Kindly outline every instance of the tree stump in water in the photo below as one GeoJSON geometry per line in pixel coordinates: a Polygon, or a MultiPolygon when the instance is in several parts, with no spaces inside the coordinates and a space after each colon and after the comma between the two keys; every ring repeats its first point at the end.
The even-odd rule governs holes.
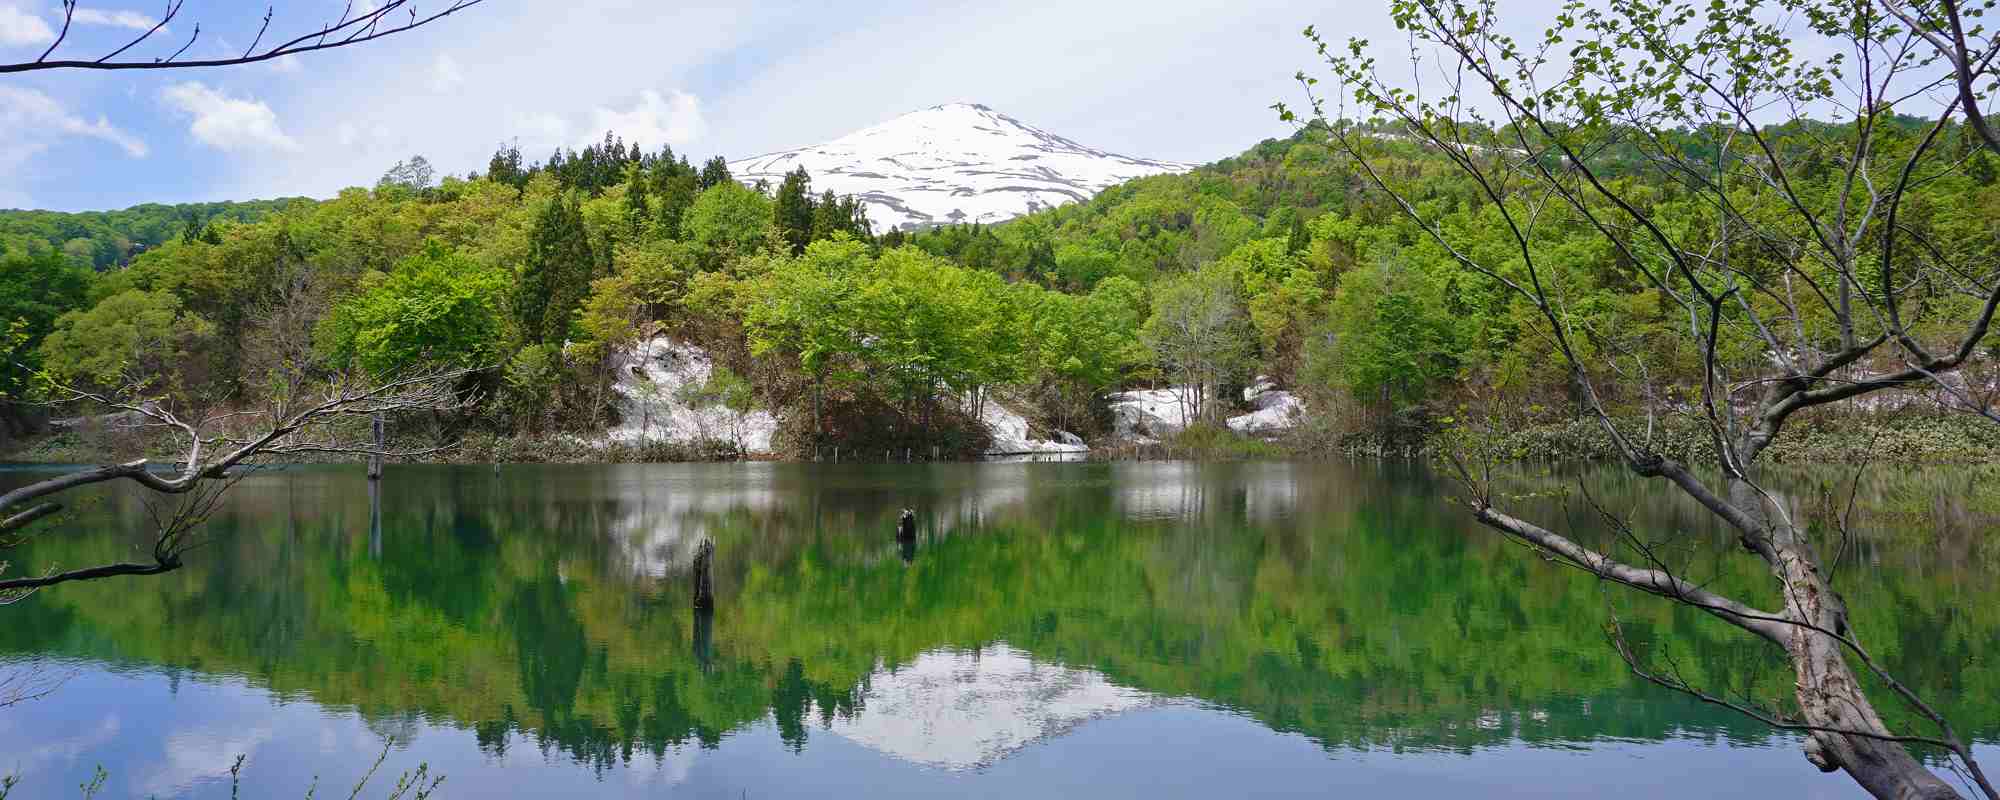
{"type": "Polygon", "coordinates": [[[714,612],[712,608],[696,608],[691,611],[693,617],[692,632],[692,648],[698,667],[702,673],[707,674],[712,670],[712,644],[714,612]]]}
{"type": "Polygon", "coordinates": [[[692,586],[692,605],[694,609],[706,611],[714,609],[714,599],[712,570],[715,547],[712,540],[704,539],[698,547],[691,576],[692,586]]]}
{"type": "Polygon", "coordinates": [[[367,469],[367,478],[372,481],[379,480],[382,474],[383,462],[382,452],[385,448],[385,436],[383,414],[377,411],[372,418],[373,451],[369,457],[367,469]]]}

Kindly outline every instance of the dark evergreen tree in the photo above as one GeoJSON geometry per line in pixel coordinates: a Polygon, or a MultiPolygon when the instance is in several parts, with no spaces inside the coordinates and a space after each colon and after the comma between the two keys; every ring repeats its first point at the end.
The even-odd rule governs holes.
{"type": "Polygon", "coordinates": [[[1024,268],[1026,274],[1038,280],[1047,281],[1057,274],[1057,266],[1053,247],[1045,238],[1039,238],[1028,245],[1024,268]]]}
{"type": "Polygon", "coordinates": [[[658,177],[652,198],[656,208],[656,219],[659,235],[678,241],[681,237],[681,222],[686,211],[693,203],[699,187],[699,177],[684,158],[676,162],[668,159],[657,173],[658,177]]]}
{"type": "Polygon", "coordinates": [[[817,201],[812,204],[811,240],[829,239],[836,232],[851,232],[851,222],[842,216],[848,207],[828,189],[817,201]]]}
{"type": "Polygon", "coordinates": [[[801,167],[787,173],[777,193],[773,207],[774,222],[781,235],[795,255],[803,252],[806,246],[814,237],[814,209],[809,187],[810,177],[801,167]]]}
{"type": "Polygon", "coordinates": [[[202,220],[196,212],[191,209],[185,214],[180,238],[183,244],[192,244],[202,236],[202,220]]]}
{"type": "Polygon", "coordinates": [[[487,178],[495,182],[513,186],[518,189],[525,185],[530,174],[523,169],[521,154],[517,145],[510,143],[502,143],[488,163],[487,178]]]}
{"type": "Polygon", "coordinates": [[[638,231],[643,222],[651,219],[650,187],[651,181],[636,160],[628,166],[627,192],[624,202],[625,212],[628,222],[638,231]]]}
{"type": "Polygon", "coordinates": [[[587,295],[590,281],[598,265],[593,257],[578,200],[573,193],[550,200],[539,216],[531,233],[530,250],[519,284],[515,305],[524,338],[531,343],[560,343],[566,338],[571,315],[587,295]]]}
{"type": "Polygon", "coordinates": [[[706,189],[733,179],[725,159],[719,155],[708,160],[700,172],[699,181],[699,188],[706,189]]]}
{"type": "Polygon", "coordinates": [[[841,216],[847,223],[849,231],[858,239],[866,241],[873,241],[872,223],[867,216],[865,204],[853,196],[849,196],[841,200],[841,216]]]}

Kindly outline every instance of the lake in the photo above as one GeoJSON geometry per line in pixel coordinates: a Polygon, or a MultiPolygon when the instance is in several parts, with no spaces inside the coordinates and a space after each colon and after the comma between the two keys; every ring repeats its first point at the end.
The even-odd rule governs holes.
{"type": "MultiPolygon", "coordinates": [[[[260,472],[237,486],[180,572],[56,587],[0,611],[0,673],[61,682],[49,695],[0,710],[0,767],[21,777],[11,798],[72,797],[101,764],[105,797],[227,797],[236,756],[245,797],[343,796],[393,742],[365,796],[383,796],[420,761],[448,777],[437,797],[570,796],[1149,797],[1856,797],[1852,783],[1811,769],[1792,736],[1633,678],[1604,634],[1613,611],[1644,654],[1715,690],[1764,701],[1786,697],[1791,677],[1773,652],[1718,622],[1595,582],[1482,530],[1448,500],[1457,487],[1417,465],[1362,463],[897,465],[749,464],[467,467],[393,465],[377,489],[353,466],[310,466],[260,472]],[[688,569],[702,538],[715,541],[717,610],[709,619],[689,611],[688,569]],[[892,532],[903,507],[917,512],[920,540],[900,546],[892,532]]],[[[1863,488],[1864,519],[1842,556],[1838,582],[1874,654],[2000,758],[2000,602],[1987,485],[1944,471],[1883,476],[1863,488]]],[[[1761,570],[1701,515],[1654,485],[1608,470],[1521,476],[1522,507],[1607,547],[1591,504],[1629,514],[1691,574],[1773,607],[1761,570]]],[[[100,489],[76,516],[10,555],[29,570],[143,557],[145,508],[137,491],[100,489]]],[[[1801,510],[1847,475],[1787,478],[1801,510]]],[[[1877,692],[1891,725],[1915,728],[1877,692]]],[[[0,487],[40,473],[0,470],[0,487]]]]}

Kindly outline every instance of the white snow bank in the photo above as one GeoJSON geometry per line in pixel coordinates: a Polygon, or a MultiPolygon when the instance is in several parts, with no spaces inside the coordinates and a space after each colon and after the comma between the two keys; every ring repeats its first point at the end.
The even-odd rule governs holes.
{"type": "Polygon", "coordinates": [[[1183,387],[1137,390],[1112,393],[1107,397],[1114,420],[1114,432],[1118,437],[1142,440],[1151,440],[1180,431],[1187,426],[1186,415],[1182,403],[1183,387]]]}
{"type": "Polygon", "coordinates": [[[985,405],[981,420],[992,436],[992,444],[983,455],[1078,454],[1087,452],[1088,448],[1079,437],[1064,431],[1055,431],[1056,440],[1036,439],[1031,435],[1027,418],[989,399],[985,405]]]}
{"type": "Polygon", "coordinates": [[[1292,393],[1278,389],[1274,381],[1265,376],[1258,376],[1251,386],[1244,389],[1244,399],[1252,408],[1253,412],[1229,418],[1226,423],[1231,430],[1246,435],[1274,433],[1291,429],[1303,413],[1304,403],[1292,393]]]}
{"type": "Polygon", "coordinates": [[[697,346],[675,342],[666,337],[654,337],[614,356],[616,376],[613,386],[621,422],[607,433],[613,442],[687,442],[709,439],[735,442],[747,452],[769,452],[778,421],[766,410],[756,409],[740,415],[719,405],[696,408],[680,400],[682,390],[707,383],[714,365],[709,353],[697,346]]]}
{"type": "MultiPolygon", "coordinates": [[[[1147,442],[1184,430],[1188,424],[1182,400],[1186,387],[1175,387],[1115,392],[1107,397],[1114,417],[1114,432],[1118,437],[1147,442]]],[[[1253,410],[1249,413],[1229,418],[1226,423],[1231,430],[1247,435],[1272,433],[1293,428],[1303,411],[1303,402],[1290,392],[1278,389],[1276,383],[1268,376],[1259,376],[1243,392],[1244,399],[1253,410]]]]}

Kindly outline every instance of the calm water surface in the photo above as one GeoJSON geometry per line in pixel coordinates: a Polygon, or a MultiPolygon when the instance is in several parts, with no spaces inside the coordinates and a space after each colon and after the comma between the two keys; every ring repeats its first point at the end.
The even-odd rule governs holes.
{"type": "MultiPolygon", "coordinates": [[[[321,796],[343,796],[385,746],[395,744],[366,797],[387,794],[396,773],[424,762],[448,777],[439,796],[933,797],[1546,796],[1852,797],[1851,784],[1810,769],[1791,737],[1634,680],[1604,638],[1610,607],[1648,654],[1719,690],[1767,700],[1789,693],[1789,677],[1767,650],[1710,621],[1605,587],[1477,529],[1442,500],[1452,488],[1420,469],[1390,465],[1159,464],[725,465],[454,467],[394,466],[375,493],[355,467],[313,467],[261,473],[239,486],[182,572],[51,589],[0,612],[0,673],[68,676],[52,695],[0,711],[0,767],[22,777],[12,797],[73,797],[99,764],[109,773],[102,797],[228,797],[230,764],[242,753],[244,797],[301,797],[318,775],[321,796]],[[718,612],[708,621],[688,611],[687,566],[703,536],[718,543],[718,612]],[[890,535],[902,507],[917,509],[923,536],[912,548],[890,535]]],[[[1981,503],[1942,510],[1966,523],[1939,535],[1897,521],[1986,490],[1947,473],[1866,492],[1871,518],[1843,560],[1840,584],[1876,654],[1987,744],[2000,738],[2000,597],[1981,503]]],[[[1590,536],[1581,492],[1659,532],[1690,571],[1769,606],[1760,573],[1700,516],[1651,487],[1606,472],[1548,483],[1576,493],[1524,502],[1590,536]]],[[[134,557],[145,512],[135,492],[116,490],[16,554],[18,564],[72,566],[134,557]]],[[[1800,479],[1797,503],[1811,504],[1810,479],[1800,479]]],[[[0,471],[0,487],[35,476],[0,471]]]]}

